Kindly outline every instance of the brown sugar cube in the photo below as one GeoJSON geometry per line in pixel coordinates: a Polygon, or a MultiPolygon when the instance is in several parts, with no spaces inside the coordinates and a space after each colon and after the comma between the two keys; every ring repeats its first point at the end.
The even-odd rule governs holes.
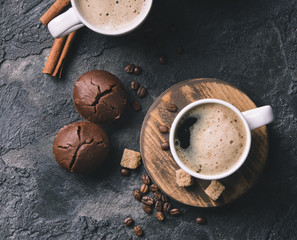
{"type": "Polygon", "coordinates": [[[215,201],[216,200],[217,200],[225,189],[225,186],[223,185],[219,182],[215,180],[212,180],[210,185],[206,188],[205,192],[211,199],[215,201]]]}
{"type": "Polygon", "coordinates": [[[132,150],[126,149],[124,149],[123,155],[121,161],[121,166],[127,168],[131,169],[135,169],[141,164],[140,159],[141,161],[141,154],[138,152],[132,150]]]}
{"type": "Polygon", "coordinates": [[[176,183],[181,187],[187,187],[192,185],[193,184],[193,180],[192,176],[187,173],[182,169],[180,169],[176,171],[176,183]]]}

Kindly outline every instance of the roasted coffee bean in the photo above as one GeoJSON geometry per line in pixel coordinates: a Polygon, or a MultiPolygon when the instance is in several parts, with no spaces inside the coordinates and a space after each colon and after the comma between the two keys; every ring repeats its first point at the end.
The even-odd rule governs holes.
{"type": "Polygon", "coordinates": [[[159,131],[162,133],[168,133],[169,132],[169,128],[168,127],[164,125],[160,125],[159,127],[159,131]]]}
{"type": "Polygon", "coordinates": [[[134,72],[135,66],[132,64],[128,64],[125,68],[125,72],[130,74],[134,72]]]}
{"type": "Polygon", "coordinates": [[[169,26],[169,29],[171,33],[177,33],[178,31],[178,29],[176,25],[174,24],[173,24],[169,26]]]}
{"type": "Polygon", "coordinates": [[[168,202],[168,198],[167,195],[163,194],[162,195],[162,201],[165,202],[163,203],[168,202]]]}
{"type": "Polygon", "coordinates": [[[134,68],[134,70],[133,74],[135,75],[139,75],[142,71],[141,67],[137,66],[134,68]]]}
{"type": "Polygon", "coordinates": [[[154,199],[153,198],[148,196],[145,196],[141,199],[142,203],[143,203],[150,206],[154,205],[154,199]]]}
{"type": "Polygon", "coordinates": [[[179,216],[181,213],[179,209],[175,208],[170,210],[170,214],[173,216],[179,216]]]}
{"type": "Polygon", "coordinates": [[[156,200],[155,209],[158,211],[162,211],[162,202],[158,200],[157,202],[156,200]]]}
{"type": "Polygon", "coordinates": [[[139,112],[141,110],[141,106],[139,102],[137,101],[133,101],[131,105],[132,109],[137,112],[139,112]]]}
{"type": "Polygon", "coordinates": [[[167,110],[170,112],[176,112],[177,110],[177,106],[174,104],[171,103],[167,105],[167,110]]]}
{"type": "Polygon", "coordinates": [[[142,236],[143,235],[143,231],[141,227],[139,226],[135,226],[134,229],[134,233],[138,236],[142,236]]]}
{"type": "Polygon", "coordinates": [[[133,189],[133,195],[136,200],[141,201],[142,197],[142,194],[139,189],[135,189],[134,191],[133,189]]]}
{"type": "Polygon", "coordinates": [[[164,212],[170,212],[172,208],[171,204],[168,202],[166,202],[163,207],[164,212]]]}
{"type": "Polygon", "coordinates": [[[139,87],[137,91],[137,93],[138,97],[143,98],[145,95],[147,90],[145,90],[147,89],[143,87],[139,87]]]}
{"type": "Polygon", "coordinates": [[[144,212],[148,213],[148,214],[152,212],[153,211],[153,207],[148,205],[144,204],[142,208],[144,212]]]}
{"type": "Polygon", "coordinates": [[[160,56],[159,59],[160,64],[166,64],[167,62],[167,58],[164,56],[160,56]]]}
{"type": "Polygon", "coordinates": [[[183,47],[181,45],[177,45],[176,49],[176,53],[180,55],[183,53],[183,47]]]}
{"type": "Polygon", "coordinates": [[[143,183],[140,189],[140,190],[142,193],[146,193],[148,191],[149,187],[148,185],[144,184],[143,183]]]}
{"type": "Polygon", "coordinates": [[[203,217],[197,217],[196,220],[197,223],[200,224],[205,224],[206,223],[206,219],[203,217]]]}
{"type": "Polygon", "coordinates": [[[149,185],[151,181],[148,175],[147,174],[143,174],[141,178],[142,182],[145,184],[149,185]]]}
{"type": "Polygon", "coordinates": [[[124,224],[127,226],[131,226],[133,224],[134,220],[130,217],[129,217],[124,220],[124,224]]]}
{"type": "Polygon", "coordinates": [[[152,184],[150,187],[151,191],[154,192],[159,190],[158,186],[156,184],[152,184]]]}
{"type": "Polygon", "coordinates": [[[168,141],[164,141],[166,142],[162,142],[161,145],[161,149],[165,151],[168,150],[169,150],[170,146],[168,141]]]}
{"type": "Polygon", "coordinates": [[[156,218],[160,221],[163,221],[164,220],[164,216],[162,212],[160,211],[159,210],[156,214],[156,218]]]}
{"type": "Polygon", "coordinates": [[[130,175],[130,171],[128,169],[124,168],[123,168],[120,170],[120,174],[123,176],[129,176],[130,175]]]}
{"type": "Polygon", "coordinates": [[[157,200],[161,200],[162,196],[161,192],[157,191],[154,192],[154,196],[157,200]]]}
{"type": "Polygon", "coordinates": [[[140,85],[139,84],[137,81],[132,81],[131,84],[131,89],[137,91],[140,85]]]}

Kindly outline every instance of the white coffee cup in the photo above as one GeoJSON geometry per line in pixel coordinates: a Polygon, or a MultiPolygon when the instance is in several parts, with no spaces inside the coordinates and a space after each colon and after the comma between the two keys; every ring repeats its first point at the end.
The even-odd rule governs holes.
{"type": "Polygon", "coordinates": [[[125,34],[135,29],[144,22],[149,13],[152,6],[153,0],[146,0],[145,8],[140,12],[140,16],[128,26],[121,28],[116,30],[112,29],[109,30],[98,27],[100,26],[95,26],[86,20],[81,13],[80,9],[79,9],[77,4],[78,0],[71,0],[72,7],[64,13],[58,16],[49,22],[48,27],[49,31],[54,38],[60,38],[67,35],[72,32],[84,26],[85,26],[94,31],[103,35],[116,36],[125,34]]]}
{"type": "Polygon", "coordinates": [[[192,176],[200,179],[209,180],[221,179],[226,177],[232,174],[238,170],[246,160],[250,150],[251,144],[251,130],[252,130],[265,125],[273,121],[274,117],[272,109],[269,105],[242,112],[241,112],[235,107],[231,104],[227,102],[217,99],[203,99],[194,102],[188,105],[181,110],[175,118],[173,122],[171,127],[169,139],[170,147],[171,152],[174,159],[179,166],[181,168],[192,176]],[[180,159],[177,154],[174,142],[175,142],[175,135],[178,124],[183,116],[190,110],[199,105],[207,103],[216,103],[221,104],[229,108],[235,112],[239,117],[242,121],[245,127],[246,135],[246,144],[244,150],[242,154],[236,163],[228,170],[222,173],[215,175],[207,175],[198,173],[188,168],[180,159]]]}

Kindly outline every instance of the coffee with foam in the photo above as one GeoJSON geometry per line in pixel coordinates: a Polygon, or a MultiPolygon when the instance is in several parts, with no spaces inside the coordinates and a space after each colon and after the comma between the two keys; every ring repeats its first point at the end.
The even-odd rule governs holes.
{"type": "Polygon", "coordinates": [[[187,112],[178,125],[175,134],[175,145],[177,154],[181,161],[191,170],[204,175],[215,175],[223,173],[233,167],[240,158],[245,148],[247,140],[246,129],[240,117],[231,109],[221,104],[215,103],[206,103],[196,107],[187,112]]]}
{"type": "Polygon", "coordinates": [[[146,7],[146,0],[78,0],[77,2],[80,11],[82,15],[87,21],[93,25],[102,29],[109,30],[116,30],[129,27],[134,22],[139,20],[139,18],[142,18],[141,13],[146,7]]]}

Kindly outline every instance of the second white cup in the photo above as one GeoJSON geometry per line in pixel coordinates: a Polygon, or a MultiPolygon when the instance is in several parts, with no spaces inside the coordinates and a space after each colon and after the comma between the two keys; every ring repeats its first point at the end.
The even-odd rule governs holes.
{"type": "MultiPolygon", "coordinates": [[[[104,35],[115,36],[122,35],[130,32],[135,29],[142,24],[148,15],[152,6],[153,0],[146,0],[145,4],[144,6],[135,20],[131,22],[128,26],[122,27],[115,29],[108,29],[97,26],[93,24],[86,20],[86,19],[83,15],[78,3],[79,0],[71,0],[72,7],[64,13],[58,16],[49,22],[48,27],[49,31],[54,38],[60,38],[67,35],[72,32],[84,26],[85,26],[92,30],[96,32],[104,35]]],[[[110,0],[105,0],[108,1],[110,0]]]]}

